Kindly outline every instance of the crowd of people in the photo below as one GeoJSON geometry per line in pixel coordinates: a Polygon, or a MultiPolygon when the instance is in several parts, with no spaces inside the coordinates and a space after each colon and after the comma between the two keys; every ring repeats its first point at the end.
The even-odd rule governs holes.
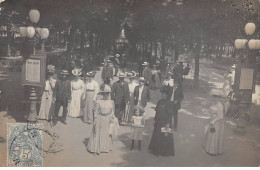
{"type": "MultiPolygon", "coordinates": [[[[55,67],[50,65],[47,69],[46,80],[41,100],[41,104],[38,119],[44,119],[50,121],[55,126],[59,120],[66,125],[66,117],[81,118],[84,123],[92,124],[93,126],[90,139],[87,147],[88,151],[95,154],[99,154],[103,152],[108,152],[112,150],[113,139],[116,137],[118,129],[122,126],[126,125],[131,127],[131,134],[129,138],[132,142],[130,148],[135,149],[135,142],[138,142],[138,150],[141,150],[141,146],[143,135],[143,129],[145,125],[146,104],[150,101],[150,91],[160,88],[161,98],[158,102],[155,109],[154,128],[149,148],[152,153],[167,156],[174,156],[174,143],[173,132],[177,131],[178,123],[178,112],[181,108],[181,103],[184,97],[183,92],[183,75],[187,67],[183,68],[182,62],[168,63],[166,69],[162,71],[158,70],[158,65],[151,66],[147,61],[143,62],[142,66],[142,74],[140,75],[133,71],[126,71],[125,55],[119,59],[119,54],[116,55],[105,58],[103,67],[101,72],[102,84],[99,84],[95,79],[96,72],[92,71],[85,73],[82,77],[82,69],[78,68],[74,68],[71,72],[71,78],[68,70],[62,70],[58,77],[55,71],[55,67]],[[63,111],[61,118],[59,116],[59,111],[62,105],[63,111]],[[118,80],[112,83],[114,77],[118,77],[118,80]],[[102,96],[100,100],[97,95],[102,96]]],[[[219,137],[215,135],[223,134],[223,124],[217,120],[221,120],[222,116],[219,110],[220,105],[217,101],[216,104],[210,108],[212,115],[210,124],[206,130],[206,141],[205,150],[211,154],[218,154],[220,149],[218,139],[224,136],[219,137]],[[218,132],[213,133],[212,127],[218,132]]]]}

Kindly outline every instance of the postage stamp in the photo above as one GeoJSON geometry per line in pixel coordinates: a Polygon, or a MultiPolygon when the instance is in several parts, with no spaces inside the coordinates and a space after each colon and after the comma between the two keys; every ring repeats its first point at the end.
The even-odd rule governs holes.
{"type": "Polygon", "coordinates": [[[43,165],[42,154],[43,142],[42,133],[43,125],[41,124],[33,124],[21,123],[19,124],[15,123],[11,123],[13,124],[8,124],[8,133],[7,131],[8,137],[8,146],[7,150],[8,154],[7,153],[8,166],[26,167],[37,166],[41,166],[43,165]]]}

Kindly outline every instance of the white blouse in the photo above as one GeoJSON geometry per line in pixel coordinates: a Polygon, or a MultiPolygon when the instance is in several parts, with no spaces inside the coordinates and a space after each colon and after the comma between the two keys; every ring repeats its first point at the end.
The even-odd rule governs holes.
{"type": "Polygon", "coordinates": [[[88,90],[94,90],[97,94],[99,91],[99,87],[98,83],[94,80],[90,81],[92,82],[86,82],[85,85],[85,89],[88,90]]]}
{"type": "Polygon", "coordinates": [[[136,81],[131,81],[133,82],[129,83],[129,90],[130,94],[134,93],[134,90],[137,85],[138,87],[138,83],[134,82],[136,81]]]}

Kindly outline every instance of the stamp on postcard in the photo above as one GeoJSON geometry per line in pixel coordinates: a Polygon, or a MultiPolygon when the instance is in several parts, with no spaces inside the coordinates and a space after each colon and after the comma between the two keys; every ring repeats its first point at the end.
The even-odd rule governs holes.
{"type": "Polygon", "coordinates": [[[31,166],[42,166],[43,162],[42,157],[42,152],[43,144],[42,133],[43,125],[39,124],[30,124],[24,123],[16,124],[18,123],[14,123],[12,124],[8,124],[8,155],[7,153],[8,166],[28,167],[31,166]]]}

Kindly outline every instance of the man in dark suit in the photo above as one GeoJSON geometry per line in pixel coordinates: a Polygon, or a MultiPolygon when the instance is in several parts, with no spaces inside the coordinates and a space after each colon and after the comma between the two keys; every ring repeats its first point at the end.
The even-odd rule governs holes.
{"type": "Polygon", "coordinates": [[[112,87],[111,98],[114,101],[115,105],[115,115],[118,119],[121,124],[122,118],[122,116],[125,111],[126,105],[126,103],[128,103],[130,99],[129,92],[129,87],[127,82],[125,80],[124,82],[125,74],[126,73],[122,73],[122,72],[118,74],[119,79],[118,81],[113,83],[112,87]]]}
{"type": "Polygon", "coordinates": [[[56,125],[58,117],[58,114],[61,106],[63,106],[63,112],[61,122],[65,124],[66,124],[66,119],[68,103],[70,103],[71,99],[71,84],[69,79],[68,78],[69,72],[66,70],[62,70],[61,74],[62,76],[62,78],[57,80],[56,85],[56,97],[55,110],[55,114],[53,122],[53,125],[56,125]]]}
{"type": "Polygon", "coordinates": [[[136,86],[134,90],[134,93],[135,105],[138,105],[144,108],[146,107],[147,103],[150,99],[150,91],[149,87],[143,85],[147,82],[146,81],[143,77],[140,77],[139,82],[139,86],[136,86]]]}
{"type": "Polygon", "coordinates": [[[178,119],[178,112],[181,107],[181,101],[182,101],[184,97],[183,90],[181,86],[178,82],[174,81],[174,85],[171,89],[171,87],[169,87],[169,99],[171,104],[170,105],[170,111],[172,111],[174,121],[173,122],[173,126],[175,131],[177,131],[178,119]]]}
{"type": "Polygon", "coordinates": [[[145,67],[142,75],[146,81],[146,85],[150,85],[150,84],[152,80],[152,73],[150,68],[149,67],[149,63],[145,62],[141,65],[143,65],[145,67]]]}
{"type": "Polygon", "coordinates": [[[105,66],[103,68],[101,73],[101,77],[103,81],[108,83],[109,84],[111,83],[109,82],[113,80],[113,69],[110,65],[111,61],[109,60],[107,60],[107,62],[105,66]]]}

